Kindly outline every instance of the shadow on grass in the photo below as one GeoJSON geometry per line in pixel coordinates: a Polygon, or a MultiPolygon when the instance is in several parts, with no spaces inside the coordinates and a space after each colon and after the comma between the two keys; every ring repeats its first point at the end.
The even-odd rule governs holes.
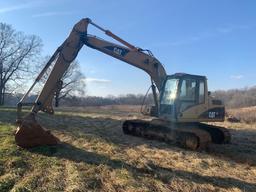
{"type": "Polygon", "coordinates": [[[232,137],[231,144],[221,145],[214,144],[210,145],[209,149],[207,152],[211,155],[212,155],[229,160],[232,160],[238,163],[248,164],[254,166],[256,166],[256,140],[255,142],[256,135],[256,131],[254,130],[242,129],[229,129],[231,133],[232,137]]]}
{"type": "MultiPolygon", "coordinates": [[[[39,122],[45,127],[49,128],[50,130],[54,130],[66,133],[71,135],[76,138],[82,138],[86,135],[90,135],[94,138],[99,138],[104,140],[104,142],[113,143],[121,147],[131,147],[145,144],[151,147],[164,149],[168,148],[172,148],[172,150],[180,150],[173,147],[175,145],[171,144],[169,145],[162,142],[149,140],[147,139],[124,135],[122,131],[122,126],[123,120],[119,120],[111,118],[103,117],[95,117],[63,114],[59,114],[52,116],[40,114],[39,122]]],[[[230,129],[232,136],[232,140],[231,144],[225,145],[211,145],[207,153],[215,157],[221,158],[228,161],[231,160],[240,163],[248,164],[256,166],[256,131],[250,130],[240,129],[230,129]]],[[[16,111],[12,109],[0,108],[0,122],[7,123],[14,123],[16,116],[16,111]]],[[[125,116],[122,118],[125,119],[125,116]]]]}
{"type": "Polygon", "coordinates": [[[92,165],[99,165],[103,164],[108,166],[113,169],[121,169],[125,168],[131,173],[137,181],[141,176],[146,177],[156,178],[164,183],[170,183],[172,179],[177,177],[181,179],[188,180],[200,184],[209,184],[223,188],[231,188],[236,187],[242,190],[249,191],[256,191],[256,184],[251,183],[228,177],[207,176],[203,176],[197,173],[174,169],[160,167],[154,164],[148,164],[147,167],[139,168],[129,164],[120,160],[110,159],[109,157],[92,152],[86,151],[71,145],[67,143],[63,143],[59,145],[52,147],[48,146],[42,147],[38,147],[30,150],[31,152],[51,157],[55,157],[70,160],[79,163],[81,162],[92,165]]]}

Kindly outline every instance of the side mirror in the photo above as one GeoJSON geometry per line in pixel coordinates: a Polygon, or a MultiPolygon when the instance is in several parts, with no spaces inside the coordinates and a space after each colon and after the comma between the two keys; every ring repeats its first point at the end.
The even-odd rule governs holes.
{"type": "Polygon", "coordinates": [[[211,91],[208,91],[208,96],[212,95],[211,94],[211,91]]]}

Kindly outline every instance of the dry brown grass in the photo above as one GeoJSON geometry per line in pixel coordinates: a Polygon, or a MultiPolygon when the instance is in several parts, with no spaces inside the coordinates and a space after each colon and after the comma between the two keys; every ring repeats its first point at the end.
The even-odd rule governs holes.
{"type": "Polygon", "coordinates": [[[235,191],[256,191],[256,124],[233,123],[225,122],[220,125],[230,128],[233,139],[230,145],[211,145],[208,151],[198,152],[186,150],[160,142],[124,135],[121,129],[122,122],[126,119],[140,116],[136,113],[137,107],[119,107],[113,106],[111,107],[87,108],[79,108],[78,113],[73,109],[68,108],[57,111],[56,116],[40,115],[40,122],[61,139],[62,145],[51,147],[40,147],[28,151],[18,148],[13,141],[12,131],[15,127],[8,123],[15,119],[15,114],[13,110],[0,110],[0,191],[165,191],[235,191]],[[127,112],[134,109],[132,113],[127,112]]]}
{"type": "Polygon", "coordinates": [[[233,109],[229,109],[228,108],[227,113],[237,118],[241,121],[248,124],[256,123],[256,106],[252,107],[243,108],[233,109]]]}

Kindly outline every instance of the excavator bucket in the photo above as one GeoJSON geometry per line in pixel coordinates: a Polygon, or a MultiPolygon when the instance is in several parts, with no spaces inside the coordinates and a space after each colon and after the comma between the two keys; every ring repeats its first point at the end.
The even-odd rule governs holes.
{"type": "Polygon", "coordinates": [[[55,145],[59,143],[59,139],[54,136],[49,130],[46,130],[38,124],[33,113],[31,113],[19,122],[18,123],[19,125],[15,133],[15,140],[18,146],[22,147],[23,148],[30,148],[38,146],[47,145],[55,145]]]}

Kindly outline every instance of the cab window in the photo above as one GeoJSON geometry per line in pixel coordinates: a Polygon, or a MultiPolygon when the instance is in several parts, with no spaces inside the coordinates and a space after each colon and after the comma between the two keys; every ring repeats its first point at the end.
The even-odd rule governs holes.
{"type": "Polygon", "coordinates": [[[181,84],[180,97],[180,110],[181,112],[192,106],[196,105],[197,103],[197,95],[199,94],[196,94],[197,86],[197,81],[193,79],[183,79],[181,84]]]}
{"type": "Polygon", "coordinates": [[[182,82],[181,86],[180,99],[184,101],[188,101],[195,102],[196,100],[196,80],[186,79],[188,80],[184,79],[182,82]]]}
{"type": "Polygon", "coordinates": [[[171,105],[173,104],[176,97],[178,81],[177,79],[168,79],[165,84],[164,90],[161,101],[161,104],[167,105],[171,105]]]}
{"type": "Polygon", "coordinates": [[[199,104],[205,103],[205,85],[204,81],[200,81],[199,86],[199,104]]]}

